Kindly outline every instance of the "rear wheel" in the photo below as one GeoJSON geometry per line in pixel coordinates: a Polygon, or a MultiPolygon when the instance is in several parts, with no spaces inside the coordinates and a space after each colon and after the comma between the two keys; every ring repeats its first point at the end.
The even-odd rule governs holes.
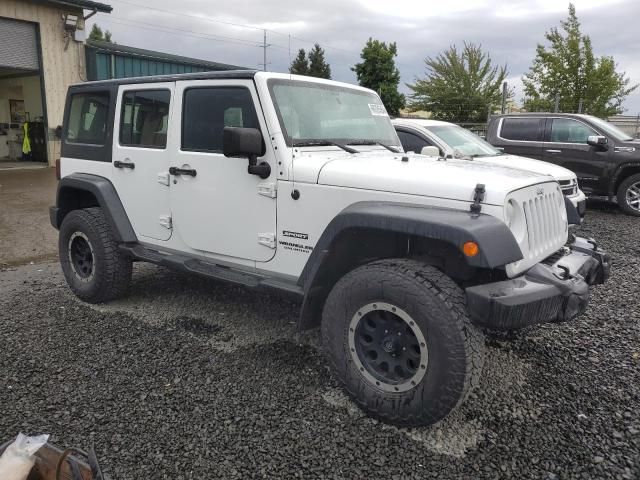
{"type": "Polygon", "coordinates": [[[60,228],[59,239],[59,256],[62,269],[68,284],[73,292],[82,300],[92,303],[104,302],[122,296],[126,291],[130,282],[132,271],[132,260],[119,251],[111,229],[100,208],[89,208],[81,210],[75,210],[66,215],[60,228]]]}
{"type": "Polygon", "coordinates": [[[640,216],[640,174],[635,174],[625,179],[618,188],[617,197],[618,204],[623,211],[627,214],[636,216],[640,216]]]}
{"type": "Polygon", "coordinates": [[[370,413],[387,421],[401,425],[412,426],[433,424],[446,416],[461,403],[478,381],[484,357],[484,336],[468,319],[464,293],[451,279],[433,267],[412,260],[400,259],[388,259],[367,264],[348,273],[334,286],[325,303],[322,322],[322,336],[332,370],[354,400],[370,413]]]}

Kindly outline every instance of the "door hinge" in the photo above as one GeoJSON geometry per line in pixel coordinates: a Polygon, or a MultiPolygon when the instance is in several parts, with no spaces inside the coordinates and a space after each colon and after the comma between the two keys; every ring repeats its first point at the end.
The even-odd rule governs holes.
{"type": "Polygon", "coordinates": [[[470,206],[470,210],[473,215],[477,216],[481,213],[482,207],[481,203],[484,201],[486,192],[484,184],[477,184],[474,190],[473,202],[470,206]]]}
{"type": "Polygon", "coordinates": [[[159,172],[157,175],[157,179],[158,183],[168,186],[170,185],[170,176],[169,172],[159,172]]]}
{"type": "Polygon", "coordinates": [[[275,183],[260,183],[262,184],[258,184],[257,188],[258,190],[258,194],[261,195],[271,198],[276,198],[277,196],[277,188],[275,183]]]}
{"type": "Polygon", "coordinates": [[[273,233],[259,233],[258,236],[258,243],[262,245],[266,246],[272,249],[276,249],[276,243],[275,234],[273,233]]]}
{"type": "Polygon", "coordinates": [[[168,229],[172,229],[172,217],[169,215],[162,215],[160,216],[159,217],[159,221],[160,225],[161,225],[168,229]]]}

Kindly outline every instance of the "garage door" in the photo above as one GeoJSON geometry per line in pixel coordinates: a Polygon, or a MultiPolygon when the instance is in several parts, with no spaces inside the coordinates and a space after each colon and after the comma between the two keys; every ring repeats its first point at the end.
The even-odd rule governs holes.
{"type": "Polygon", "coordinates": [[[35,24],[0,18],[0,75],[13,72],[17,73],[25,71],[38,71],[39,67],[36,32],[35,24]]]}

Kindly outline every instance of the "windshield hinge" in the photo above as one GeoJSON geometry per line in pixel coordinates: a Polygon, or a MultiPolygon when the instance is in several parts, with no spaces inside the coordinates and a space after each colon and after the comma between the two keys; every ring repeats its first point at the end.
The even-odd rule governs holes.
{"type": "Polygon", "coordinates": [[[257,185],[258,193],[258,194],[264,196],[271,198],[276,198],[277,196],[277,187],[275,183],[261,183],[257,185]]]}
{"type": "Polygon", "coordinates": [[[160,216],[159,217],[159,221],[160,225],[161,225],[168,229],[172,229],[172,217],[169,215],[162,215],[160,216]]]}
{"type": "Polygon", "coordinates": [[[259,233],[258,236],[258,243],[262,245],[266,246],[272,249],[276,249],[276,245],[275,234],[273,233],[259,233]]]}
{"type": "Polygon", "coordinates": [[[484,200],[485,196],[485,184],[477,184],[474,191],[473,203],[470,206],[470,210],[472,214],[476,216],[480,214],[482,208],[481,204],[484,200]]]}

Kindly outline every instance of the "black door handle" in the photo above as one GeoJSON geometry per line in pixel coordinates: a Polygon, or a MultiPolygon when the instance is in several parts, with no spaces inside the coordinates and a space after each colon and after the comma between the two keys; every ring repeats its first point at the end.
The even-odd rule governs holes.
{"type": "Polygon", "coordinates": [[[128,168],[133,170],[135,168],[135,164],[130,162],[124,162],[117,160],[113,162],[114,167],[119,168],[128,168]]]}
{"type": "Polygon", "coordinates": [[[197,173],[198,172],[194,169],[185,169],[174,167],[170,167],[169,172],[172,175],[185,175],[189,176],[196,177],[197,173]]]}

